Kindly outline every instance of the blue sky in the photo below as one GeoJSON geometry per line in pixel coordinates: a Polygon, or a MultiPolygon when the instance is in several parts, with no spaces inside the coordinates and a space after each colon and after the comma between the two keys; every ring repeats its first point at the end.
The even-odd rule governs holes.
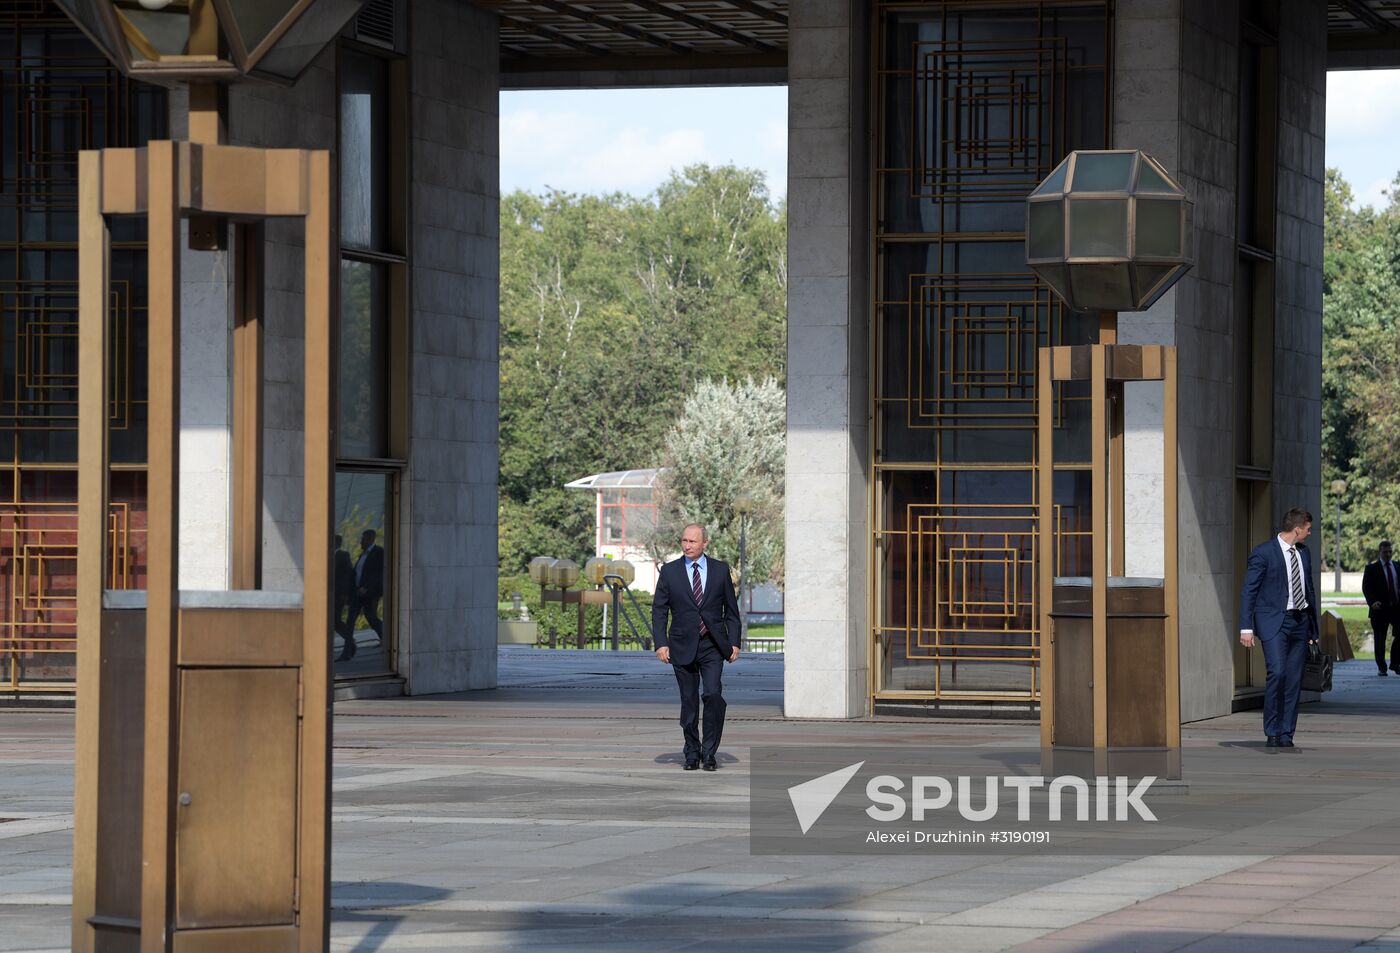
{"type": "Polygon", "coordinates": [[[587,193],[619,191],[640,195],[651,192],[672,170],[697,162],[738,165],[763,170],[775,198],[786,194],[787,96],[786,87],[748,87],[633,90],[602,90],[506,92],[501,93],[501,186],[503,193],[519,188],[537,192],[548,188],[587,193]]]}
{"type": "Polygon", "coordinates": [[[1357,196],[1358,204],[1384,207],[1387,203],[1383,193],[1400,170],[1400,70],[1331,72],[1328,76],[1326,164],[1339,168],[1357,196]]]}
{"type": "MultiPolygon", "coordinates": [[[[774,196],[785,194],[787,93],[784,87],[508,92],[501,94],[501,188],[505,191],[521,188],[537,192],[549,187],[588,193],[620,191],[641,195],[653,190],[671,170],[692,162],[731,163],[764,170],[774,196]]],[[[1339,167],[1363,204],[1385,205],[1384,191],[1400,169],[1400,70],[1329,73],[1327,113],[1327,165],[1339,167]]]]}

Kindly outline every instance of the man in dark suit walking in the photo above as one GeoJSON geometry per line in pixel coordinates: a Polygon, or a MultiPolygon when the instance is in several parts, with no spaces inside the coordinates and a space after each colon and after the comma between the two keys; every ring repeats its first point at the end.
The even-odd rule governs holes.
{"type": "Polygon", "coordinates": [[[1294,507],[1284,515],[1280,534],[1254,548],[1250,555],[1240,606],[1240,643],[1248,648],[1261,640],[1267,669],[1264,697],[1264,729],[1267,747],[1292,747],[1297,718],[1297,709],[1308,643],[1318,641],[1318,617],[1309,550],[1302,544],[1311,531],[1312,514],[1294,507]]]}
{"type": "Polygon", "coordinates": [[[383,638],[382,621],[378,614],[378,604],[383,595],[384,583],[384,549],[376,544],[377,532],[373,529],[365,529],[360,537],[361,553],[353,568],[355,586],[351,600],[347,626],[350,632],[338,661],[347,661],[355,656],[357,648],[353,635],[356,622],[362,613],[381,643],[383,638]]]}
{"type": "Polygon", "coordinates": [[[347,645],[353,636],[352,623],[346,621],[345,614],[351,604],[351,595],[354,588],[354,564],[347,550],[343,548],[343,537],[337,533],[334,538],[335,546],[333,567],[334,597],[333,627],[347,645]]]}
{"type": "Polygon", "coordinates": [[[710,538],[704,528],[696,523],[685,527],[681,538],[682,558],[666,563],[660,570],[652,608],[653,645],[659,660],[672,665],[679,688],[681,702],[680,723],[684,738],[685,770],[717,770],[716,756],[722,733],[726,704],[722,695],[721,675],[723,663],[737,661],[740,626],[738,603],[728,564],[703,555],[710,538]],[[696,732],[701,700],[704,706],[703,737],[696,732]],[[697,695],[703,682],[703,693],[697,695]]]}
{"type": "Polygon", "coordinates": [[[1374,637],[1374,653],[1380,676],[1387,676],[1386,643],[1388,630],[1392,636],[1389,657],[1389,669],[1400,675],[1400,629],[1397,624],[1400,613],[1400,569],[1392,559],[1392,545],[1390,541],[1382,541],[1378,548],[1378,560],[1367,565],[1364,571],[1362,585],[1363,594],[1368,604],[1374,637]]]}

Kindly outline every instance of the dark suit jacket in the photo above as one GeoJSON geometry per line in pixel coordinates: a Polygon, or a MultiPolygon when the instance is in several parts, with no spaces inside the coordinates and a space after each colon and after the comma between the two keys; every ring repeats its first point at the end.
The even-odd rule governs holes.
{"type": "Polygon", "coordinates": [[[334,556],[334,591],[335,599],[338,603],[348,601],[355,588],[354,571],[354,564],[348,551],[344,549],[336,549],[334,556]]]}
{"type": "MultiPolygon", "coordinates": [[[[1284,622],[1290,587],[1287,564],[1276,536],[1255,547],[1248,558],[1248,567],[1240,603],[1239,630],[1251,630],[1264,641],[1278,636],[1284,622]]],[[[1310,554],[1305,544],[1297,544],[1307,605],[1306,615],[1311,641],[1318,638],[1318,604],[1314,590],[1310,554]]]]}
{"type": "Polygon", "coordinates": [[[368,598],[377,598],[383,595],[383,576],[384,552],[381,546],[374,544],[366,551],[365,560],[356,588],[365,588],[368,598]]]}
{"type": "Polygon", "coordinates": [[[660,570],[652,607],[653,650],[669,646],[672,664],[687,665],[695,659],[700,643],[700,622],[702,617],[722,656],[727,662],[740,637],[739,607],[728,564],[706,556],[705,590],[701,604],[697,606],[694,600],[691,582],[686,573],[684,556],[666,564],[660,570]]]}
{"type": "MultiPolygon", "coordinates": [[[[1362,590],[1369,609],[1374,612],[1373,606],[1378,602],[1382,604],[1382,611],[1400,608],[1392,597],[1385,575],[1382,562],[1378,560],[1367,565],[1363,573],[1362,590]]],[[[1400,585],[1400,565],[1392,561],[1392,570],[1396,575],[1397,585],[1400,585]]]]}

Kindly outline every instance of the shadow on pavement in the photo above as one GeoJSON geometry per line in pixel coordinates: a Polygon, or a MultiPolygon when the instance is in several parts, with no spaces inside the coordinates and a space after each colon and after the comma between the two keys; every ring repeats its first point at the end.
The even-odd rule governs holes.
{"type": "Polygon", "coordinates": [[[409,883],[389,881],[360,882],[336,881],[331,886],[332,905],[331,918],[333,923],[369,923],[373,924],[367,933],[358,939],[352,948],[355,953],[376,953],[413,912],[407,911],[401,914],[383,912],[396,906],[413,907],[445,899],[451,893],[444,889],[409,883]],[[363,911],[355,909],[363,901],[363,911]]]}

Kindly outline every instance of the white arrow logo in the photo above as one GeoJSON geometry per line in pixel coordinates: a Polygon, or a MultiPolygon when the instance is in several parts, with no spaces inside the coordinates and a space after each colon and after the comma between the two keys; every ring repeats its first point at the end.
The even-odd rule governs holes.
{"type": "Polygon", "coordinates": [[[788,788],[788,793],[803,834],[807,833],[841,792],[865,762],[863,761],[788,788]]]}

